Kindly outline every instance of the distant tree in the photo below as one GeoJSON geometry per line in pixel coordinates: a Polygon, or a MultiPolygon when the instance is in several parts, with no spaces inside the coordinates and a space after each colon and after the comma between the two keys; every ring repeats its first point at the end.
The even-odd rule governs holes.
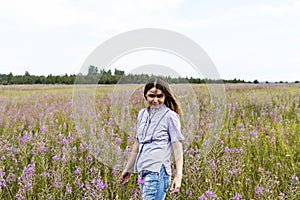
{"type": "Polygon", "coordinates": [[[258,84],[259,83],[258,80],[254,80],[253,82],[254,84],[258,84]]]}
{"type": "Polygon", "coordinates": [[[29,72],[27,70],[25,73],[25,76],[28,76],[26,77],[30,76],[29,72]]]}
{"type": "Polygon", "coordinates": [[[295,83],[299,83],[299,81],[295,81],[295,83]]]}
{"type": "Polygon", "coordinates": [[[125,72],[121,70],[115,69],[114,74],[115,75],[119,75],[123,76],[125,73],[125,72]]]}
{"type": "Polygon", "coordinates": [[[89,69],[88,70],[88,75],[94,75],[98,73],[98,68],[94,66],[90,65],[89,69]]]}

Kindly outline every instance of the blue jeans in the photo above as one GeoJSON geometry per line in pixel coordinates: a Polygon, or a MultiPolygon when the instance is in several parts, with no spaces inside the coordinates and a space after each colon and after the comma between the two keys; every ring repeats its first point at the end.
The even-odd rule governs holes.
{"type": "Polygon", "coordinates": [[[164,200],[167,192],[170,186],[171,179],[170,175],[167,174],[164,165],[162,165],[160,172],[151,172],[153,171],[144,170],[139,173],[139,177],[145,180],[143,184],[140,185],[142,193],[142,199],[145,200],[164,200]]]}

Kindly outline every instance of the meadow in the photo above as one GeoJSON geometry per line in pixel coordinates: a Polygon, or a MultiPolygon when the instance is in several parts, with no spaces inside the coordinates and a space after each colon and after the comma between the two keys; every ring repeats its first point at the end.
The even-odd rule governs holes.
{"type": "MultiPolygon", "coordinates": [[[[81,105],[74,105],[74,98],[80,98],[78,95],[74,97],[73,86],[55,85],[22,85],[18,86],[0,86],[0,199],[141,199],[136,173],[127,185],[121,186],[119,180],[120,174],[134,138],[137,112],[145,106],[142,93],[142,85],[98,85],[93,93],[91,116],[77,117],[89,102],[81,101],[81,105]],[[90,127],[91,122],[95,127],[90,127]]],[[[300,84],[226,84],[224,103],[225,108],[220,128],[214,132],[211,148],[204,153],[208,131],[214,119],[210,110],[212,104],[209,92],[204,85],[189,85],[191,92],[187,92],[186,85],[172,85],[182,106],[182,133],[189,136],[184,143],[184,168],[183,181],[180,194],[174,195],[168,194],[166,199],[183,199],[187,200],[218,199],[300,199],[300,84]]]]}

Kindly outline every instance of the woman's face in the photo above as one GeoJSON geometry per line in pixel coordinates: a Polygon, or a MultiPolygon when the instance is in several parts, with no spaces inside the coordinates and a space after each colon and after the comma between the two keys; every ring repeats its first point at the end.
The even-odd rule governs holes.
{"type": "Polygon", "coordinates": [[[154,87],[152,88],[147,92],[146,96],[146,100],[148,103],[151,109],[152,108],[160,108],[164,103],[165,99],[165,95],[161,90],[154,87]]]}

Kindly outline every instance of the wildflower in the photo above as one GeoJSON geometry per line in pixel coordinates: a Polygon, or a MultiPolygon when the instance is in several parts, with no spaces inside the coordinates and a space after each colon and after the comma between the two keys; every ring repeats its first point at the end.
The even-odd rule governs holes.
{"type": "Polygon", "coordinates": [[[144,182],[146,182],[144,178],[140,177],[139,177],[137,181],[137,184],[142,185],[146,183],[144,182]]]}
{"type": "Polygon", "coordinates": [[[56,155],[51,158],[55,161],[58,161],[60,159],[58,155],[56,155]]]}
{"type": "Polygon", "coordinates": [[[212,169],[214,169],[215,170],[217,166],[216,165],[214,161],[212,161],[211,164],[212,169]]]}
{"type": "Polygon", "coordinates": [[[218,196],[211,191],[209,190],[205,192],[205,195],[210,198],[214,199],[217,198],[217,197],[218,196]]]}
{"type": "Polygon", "coordinates": [[[238,193],[234,196],[234,200],[241,200],[242,199],[242,195],[238,193]]]}
{"type": "Polygon", "coordinates": [[[279,162],[277,162],[276,165],[276,167],[281,167],[281,163],[279,162]]]}
{"type": "Polygon", "coordinates": [[[108,185],[107,184],[103,184],[102,180],[99,178],[94,178],[92,181],[93,186],[97,188],[97,189],[101,191],[102,190],[108,187],[108,185]]]}
{"type": "Polygon", "coordinates": [[[298,182],[299,180],[297,176],[296,175],[292,175],[291,178],[294,182],[298,182]]]}
{"type": "Polygon", "coordinates": [[[122,139],[120,138],[116,138],[115,141],[117,143],[122,143],[122,139]]]}
{"type": "Polygon", "coordinates": [[[46,150],[47,150],[45,146],[44,145],[39,148],[39,152],[42,153],[46,152],[46,150]]]}
{"type": "Polygon", "coordinates": [[[6,188],[6,181],[2,178],[0,178],[0,188],[6,188]]]}
{"type": "Polygon", "coordinates": [[[44,172],[43,171],[42,176],[45,178],[49,178],[50,177],[50,173],[44,172]]]}
{"type": "Polygon", "coordinates": [[[263,193],[264,187],[260,186],[256,186],[255,189],[255,193],[258,195],[263,195],[263,193]]]}
{"type": "Polygon", "coordinates": [[[76,153],[77,149],[76,147],[73,147],[72,150],[73,153],[76,153]]]}
{"type": "Polygon", "coordinates": [[[75,166],[76,170],[75,168],[74,174],[79,175],[81,172],[81,168],[77,166],[75,166]]]}
{"type": "Polygon", "coordinates": [[[257,131],[253,131],[249,133],[251,134],[250,135],[254,137],[256,137],[258,135],[257,131]]]}
{"type": "Polygon", "coordinates": [[[202,195],[197,199],[200,200],[208,200],[206,199],[208,198],[203,195],[202,195]]]}
{"type": "Polygon", "coordinates": [[[264,169],[260,167],[258,169],[259,172],[263,172],[264,169]]]}
{"type": "Polygon", "coordinates": [[[190,190],[186,190],[186,195],[192,196],[192,191],[190,190]]]}
{"type": "Polygon", "coordinates": [[[40,130],[42,132],[46,132],[47,129],[45,127],[41,127],[40,130]]]}
{"type": "Polygon", "coordinates": [[[75,185],[80,185],[80,181],[77,177],[73,183],[75,185]]]}
{"type": "Polygon", "coordinates": [[[72,188],[68,186],[66,186],[66,189],[67,193],[71,194],[72,192],[72,188]]]}
{"type": "Polygon", "coordinates": [[[272,190],[269,188],[264,191],[267,193],[272,193],[272,190]]]}

